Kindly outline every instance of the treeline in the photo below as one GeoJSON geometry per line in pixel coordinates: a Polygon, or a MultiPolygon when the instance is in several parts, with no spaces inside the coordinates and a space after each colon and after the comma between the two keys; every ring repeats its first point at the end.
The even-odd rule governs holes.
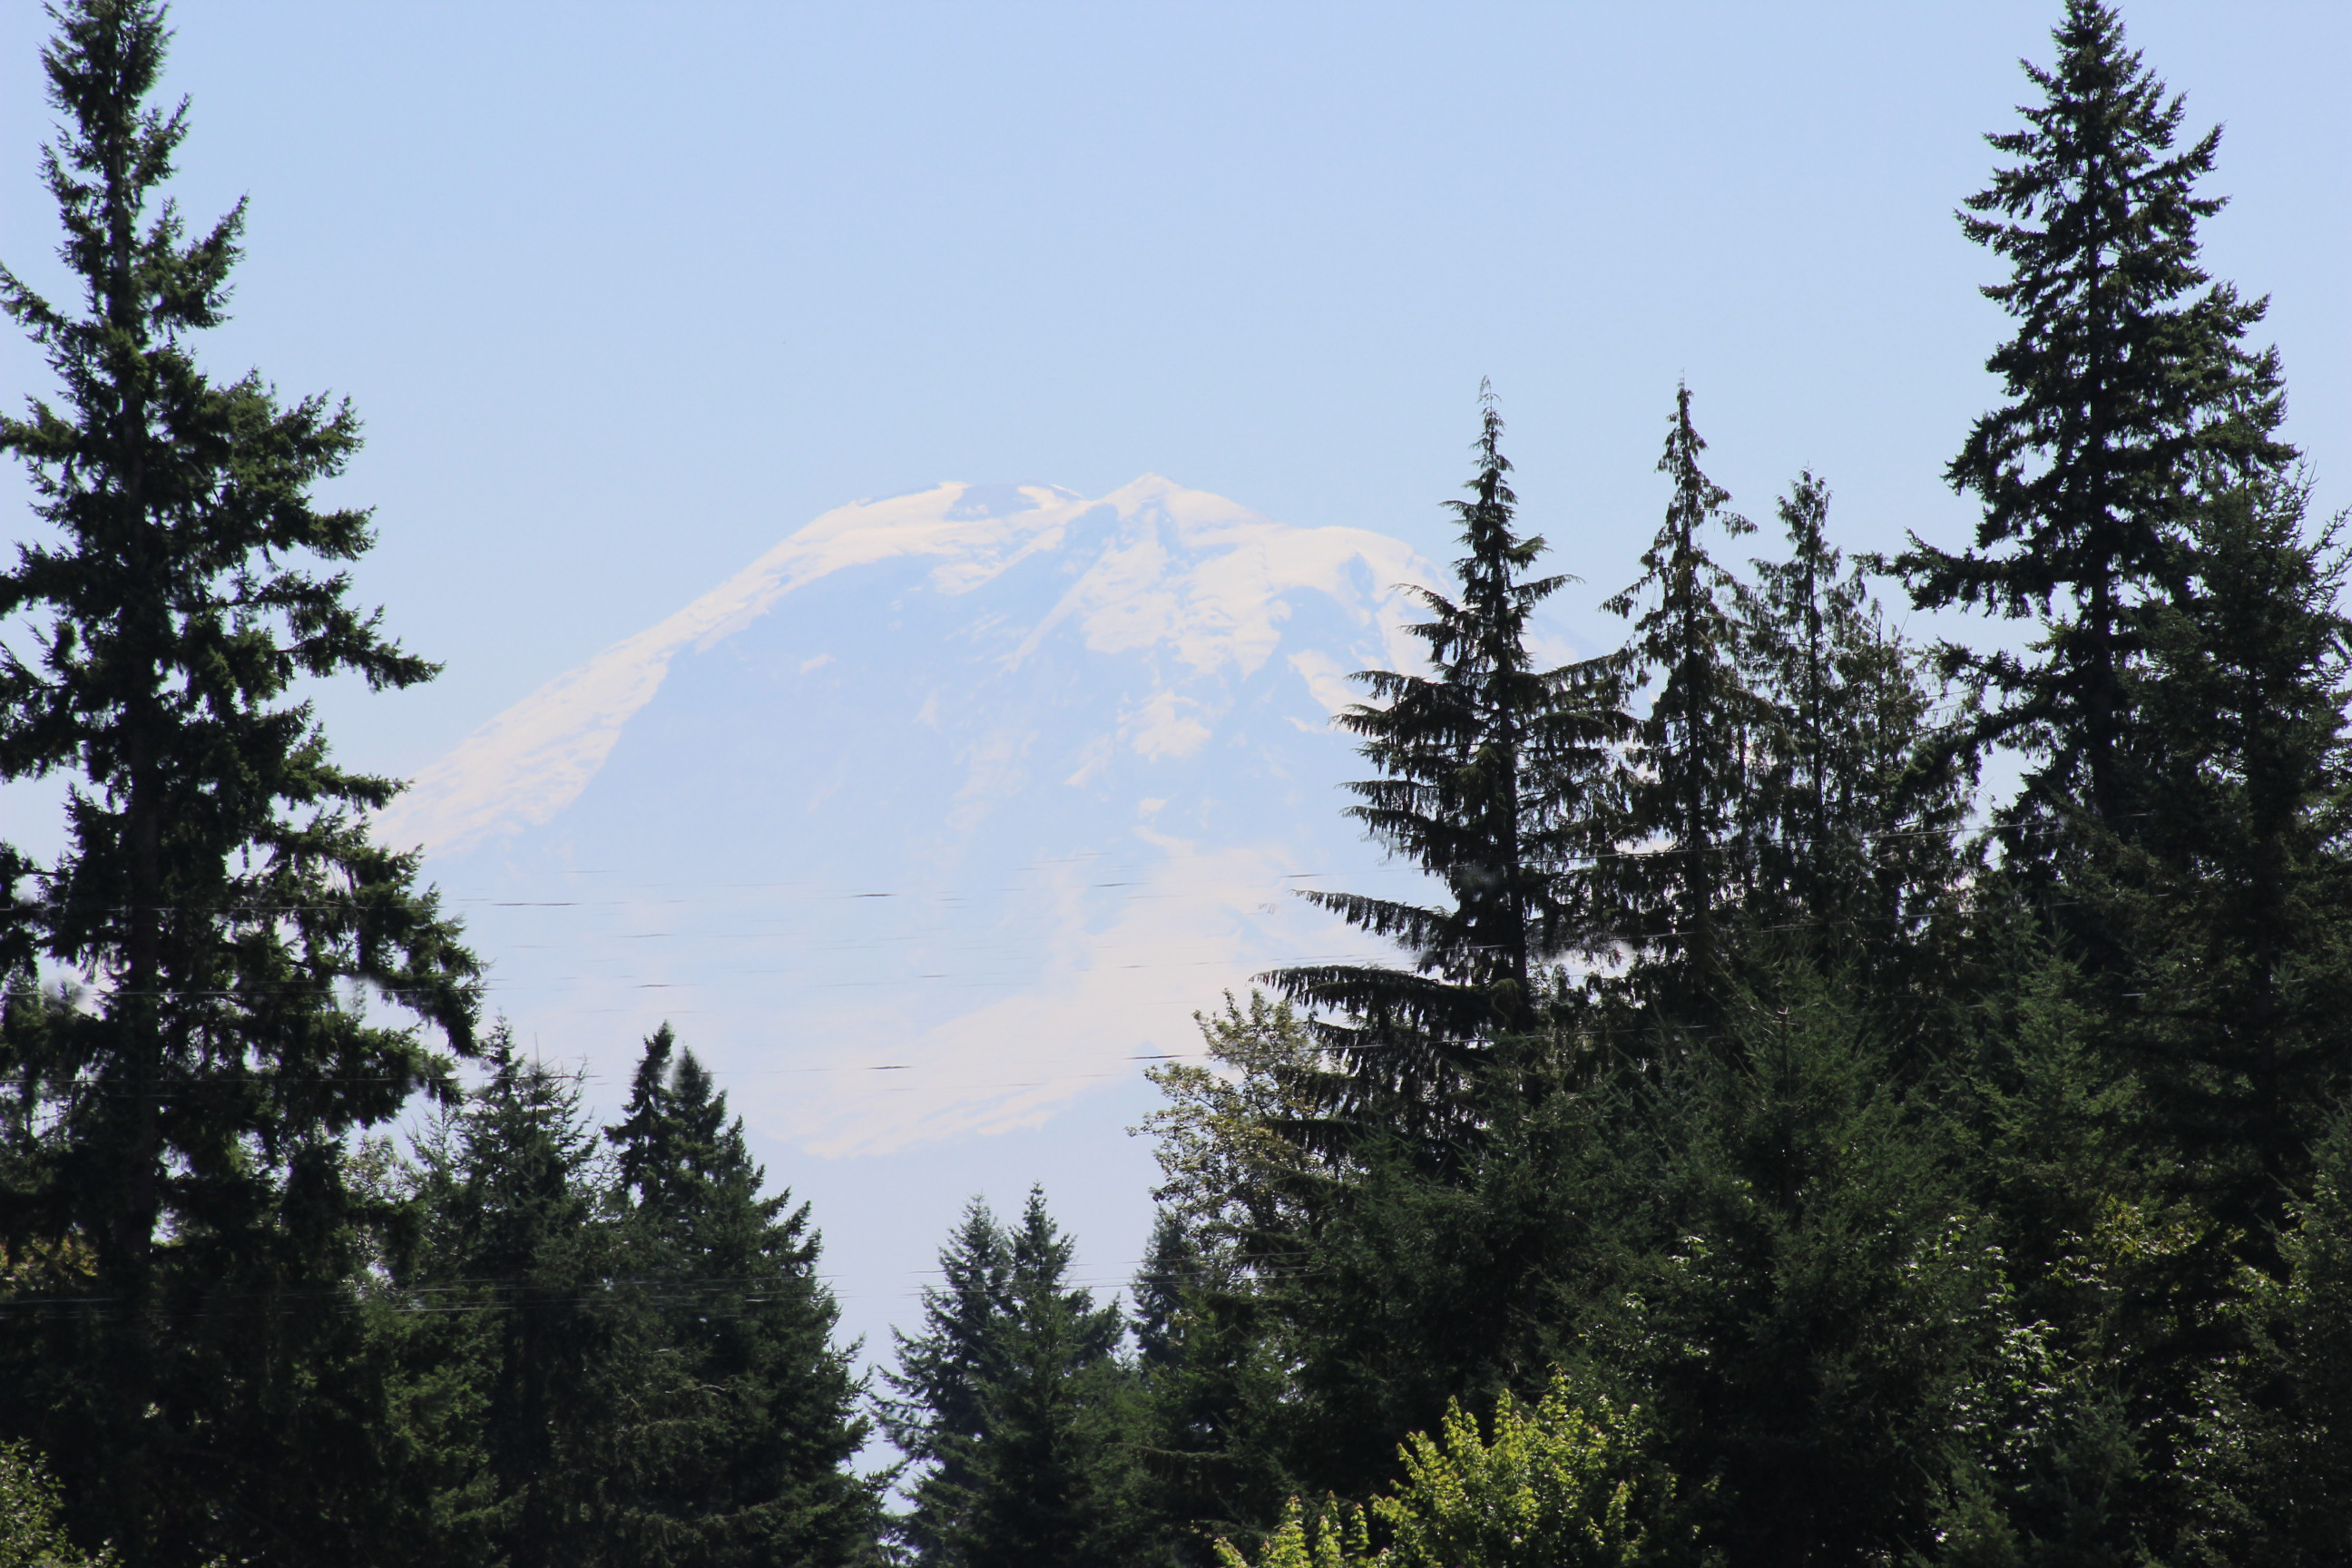
{"type": "Polygon", "coordinates": [[[1096,1300],[1039,1193],[1012,1222],[971,1206],[881,1388],[854,1378],[804,1210],[770,1195],[716,1085],[663,1030],[613,1126],[593,1126],[571,1083],[480,1025],[479,966],[405,858],[364,833],[394,784],[338,769],[294,682],[344,671],[391,687],[432,675],[346,599],[368,519],[310,503],[357,445],[348,409],[205,377],[186,340],[220,319],[242,211],[194,238],[156,197],[185,126],[151,104],[166,35],[154,5],[75,0],[46,57],[62,133],[45,167],[86,299],[74,313],[0,273],[0,300],[48,355],[65,398],[0,424],[53,533],[0,576],[0,614],[39,632],[0,668],[0,775],[68,780],[68,851],[46,867],[8,851],[0,1236],[0,1562],[113,1550],[123,1563],[1196,1564],[2325,1563],[2352,1559],[2352,858],[2343,544],[2286,443],[2279,361],[2248,342],[2263,311],[2198,264],[2218,134],[2183,142],[2184,114],[2097,0],[2070,0],[2036,98],[1962,224],[2002,265],[2001,403],[1974,425],[1946,477],[1983,509],[1972,544],[1849,560],[1832,542],[1829,483],[1801,472],[1759,531],[1711,479],[1687,388],[1666,421],[1664,521],[1613,611],[1623,647],[1557,669],[1531,657],[1528,617],[1567,585],[1518,521],[1496,405],[1482,407],[1453,589],[1423,594],[1423,671],[1366,673],[1355,818],[1430,881],[1429,902],[1315,895],[1411,963],[1288,968],[1203,1021],[1214,1065],[1158,1068],[1159,1222],[1129,1300],[1096,1300]],[[1993,651],[1906,640],[1881,602],[1997,619],[1993,651]],[[853,1475],[870,1416],[906,1458],[895,1476],[853,1475]],[[379,1131],[421,1102],[424,1131],[399,1143],[379,1131]],[[1990,757],[2021,770],[2014,791],[1981,787],[1990,757]]]}

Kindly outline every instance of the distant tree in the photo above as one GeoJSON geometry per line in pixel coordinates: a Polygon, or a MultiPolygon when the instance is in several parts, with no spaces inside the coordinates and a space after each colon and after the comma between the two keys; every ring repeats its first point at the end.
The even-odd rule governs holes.
{"type": "Polygon", "coordinates": [[[1598,899],[1592,862],[1608,846],[1617,774],[1614,746],[1623,734],[1618,660],[1609,657],[1539,670],[1528,643],[1528,614],[1572,578],[1527,576],[1546,542],[1517,532],[1499,412],[1486,395],[1468,500],[1451,502],[1469,552],[1455,563],[1459,600],[1423,587],[1413,591],[1432,618],[1408,629],[1427,646],[1432,675],[1372,669],[1357,675],[1375,699],[1340,716],[1380,775],[1349,786],[1361,803],[1347,809],[1383,845],[1445,885],[1451,904],[1431,907],[1349,892],[1314,890],[1306,896],[1364,931],[1395,939],[1414,953],[1414,969],[1332,963],[1286,968],[1265,977],[1292,1002],[1318,1011],[1316,1031],[1342,1068],[1329,1084],[1332,1114],[1387,1126],[1420,1121],[1437,1132],[1460,1119],[1459,1092],[1470,1064],[1497,1037],[1534,1029],[1542,1016],[1543,964],[1607,942],[1608,912],[1598,899]]]}
{"type": "Polygon", "coordinates": [[[1146,1257],[1133,1284],[1133,1311],[1138,1365],[1148,1370],[1171,1366],[1181,1356],[1179,1323],[1188,1296],[1207,1282],[1208,1268],[1200,1246],[1179,1215],[1164,1208],[1156,1212],[1146,1257]]]}
{"type": "Polygon", "coordinates": [[[356,417],[316,396],[284,406],[257,374],[216,384],[195,363],[191,338],[223,321],[244,207],[192,240],[172,203],[155,204],[186,131],[185,109],[151,106],[168,41],[161,6],[140,0],[66,0],[43,60],[62,130],[43,165],[83,302],[69,311],[0,268],[0,303],[44,353],[64,396],[0,421],[0,447],[25,463],[49,542],[23,545],[0,579],[0,621],[26,629],[33,647],[0,655],[0,779],[67,775],[68,848],[6,913],[16,959],[87,984],[72,1005],[37,1005],[22,978],[0,1044],[5,1074],[37,1107],[0,1212],[0,1243],[76,1249],[99,1310],[6,1331],[0,1356],[0,1430],[34,1437],[62,1477],[77,1532],[143,1564],[281,1555],[337,1559],[368,1534],[369,1479],[340,1464],[373,1422],[357,1388],[319,1369],[352,1348],[349,1288],[361,1207],[342,1178],[341,1141],[395,1114],[419,1087],[447,1092],[447,1066],[422,1027],[370,1019],[363,996],[413,1016],[461,1054],[471,1051],[478,969],[404,856],[372,845],[362,821],[397,785],[336,767],[297,682],[350,673],[374,689],[409,686],[433,674],[348,602],[347,563],[372,543],[365,512],[316,509],[310,487],[339,473],[360,444],[356,417]]]}
{"type": "Polygon", "coordinates": [[[983,1436],[982,1388],[1002,1373],[996,1324],[1010,1310],[1011,1246],[985,1201],[974,1197],[939,1258],[944,1283],[922,1288],[923,1328],[914,1335],[894,1329],[897,1366],[882,1374],[896,1397],[880,1400],[877,1408],[889,1440],[921,1471],[914,1510],[900,1523],[901,1532],[923,1561],[942,1561],[940,1510],[927,1510],[922,1488],[957,1496],[971,1483],[970,1447],[983,1436]]]}
{"type": "Polygon", "coordinates": [[[646,1041],[624,1119],[605,1134],[617,1152],[621,1269],[653,1302],[662,1367],[624,1468],[639,1563],[692,1568],[785,1562],[814,1567],[867,1561],[879,1519],[873,1493],[845,1468],[865,1439],[857,1379],[830,1339],[839,1313],[816,1268],[819,1247],[804,1205],[761,1194],[764,1173],[750,1156],[740,1120],[729,1120],[725,1097],[690,1051],[677,1052],[667,1024],[646,1041]]]}
{"type": "Polygon", "coordinates": [[[433,1559],[509,1568],[583,1568],[625,1561],[644,1508],[620,1483],[631,1451],[624,1433],[656,1413],[667,1387],[654,1328],[638,1293],[625,1287],[612,1205],[614,1176],[581,1108],[576,1080],[516,1053],[502,1033],[493,1040],[496,1072],[462,1107],[439,1118],[419,1139],[415,1237],[394,1268],[394,1284],[422,1310],[406,1315],[401,1415],[412,1447],[404,1470],[423,1490],[433,1559]]]}
{"type": "Polygon", "coordinates": [[[1973,606],[2005,618],[2042,620],[2044,634],[2024,653],[1948,654],[1948,659],[1993,697],[1979,731],[2037,759],[2012,816],[2029,820],[2076,809],[2127,837],[2146,797],[2127,761],[2134,671],[2146,650],[2146,616],[2185,583],[2184,549],[2201,489],[2219,473],[2246,479],[2284,468],[2294,454],[2276,436],[2284,410],[2276,353],[2244,345],[2267,307],[2210,279],[2199,264],[2197,226],[2224,204],[2196,190],[2214,163],[2220,131],[2176,148],[2184,107],[2126,46],[2122,20],[2105,0],[2068,0],[2053,68],[2023,68],[2042,96],[2021,130],[1989,136],[1993,148],[2018,160],[1966,205],[1964,232],[2010,265],[2010,277],[1983,289],[2015,320],[2016,332],[1988,361],[2010,401],[1979,419],[1946,477],[1984,504],[1974,548],[1955,554],[1916,539],[1899,563],[1919,607],[1973,606]]]}
{"type": "Polygon", "coordinates": [[[885,1414],[905,1452],[925,1463],[905,1532],[923,1561],[953,1568],[1078,1568],[1117,1560],[1131,1548],[1132,1523],[1118,1511],[1129,1376],[1115,1356],[1125,1329],[1116,1302],[1097,1308],[1088,1291],[1066,1282],[1074,1247],[1047,1215],[1042,1193],[1033,1190],[1018,1227],[1007,1235],[976,1200],[941,1258],[949,1285],[925,1294],[927,1333],[900,1339],[900,1369],[890,1380],[903,1397],[885,1414]]]}
{"type": "Polygon", "coordinates": [[[1294,1484],[1282,1460],[1291,1416],[1290,1350],[1279,1281],[1299,1255],[1307,1217],[1302,1199],[1327,1177],[1293,1135],[1317,1105],[1303,1082],[1318,1055],[1315,1041],[1291,1007],[1254,992],[1245,1009],[1229,995],[1222,1013],[1198,1016],[1211,1065],[1172,1060],[1148,1070],[1169,1101],[1137,1130],[1153,1134],[1163,1180],[1148,1266],[1135,1290],[1141,1408],[1135,1435],[1138,1506],[1155,1525],[1161,1548],[1177,1563],[1206,1565],[1217,1537],[1245,1538],[1270,1523],[1294,1484]]]}
{"type": "Polygon", "coordinates": [[[1690,419],[1690,389],[1682,385],[1658,469],[1671,479],[1673,493],[1663,525],[1641,560],[1643,574],[1603,606],[1633,623],[1627,655],[1636,685],[1658,684],[1629,748],[1633,776],[1622,831],[1635,851],[1613,862],[1621,934],[1657,979],[1649,994],[1664,1011],[1696,1016],[1726,990],[1729,946],[1725,922],[1748,890],[1755,847],[1742,831],[1750,756],[1761,716],[1742,670],[1747,633],[1736,579],[1710,555],[1705,533],[1711,526],[1731,538],[1753,531],[1753,523],[1726,509],[1730,497],[1697,466],[1706,446],[1690,419]]]}
{"type": "Polygon", "coordinates": [[[1742,654],[1758,719],[1746,789],[1733,808],[1751,848],[1745,920],[1765,941],[1760,952],[1801,952],[1811,961],[1864,965],[1889,998],[1930,979],[1920,947],[1937,925],[1954,924],[1969,865],[1956,845],[1971,806],[1970,773],[1943,737],[1934,691],[1912,650],[1886,623],[1860,564],[1849,567],[1827,537],[1828,486],[1806,472],[1779,503],[1788,552],[1780,560],[1757,560],[1755,584],[1737,589],[1746,632],[1742,654]]]}

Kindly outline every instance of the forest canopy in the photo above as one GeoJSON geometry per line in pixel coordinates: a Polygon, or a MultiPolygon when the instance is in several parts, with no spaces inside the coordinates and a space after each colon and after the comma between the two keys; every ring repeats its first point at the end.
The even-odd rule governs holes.
{"type": "Polygon", "coordinates": [[[1041,1189],[1010,1219],[974,1199],[875,1380],[842,1340],[814,1215],[769,1180],[714,1074],[667,1025],[644,1041],[625,1107],[600,1124],[572,1078],[483,1016],[484,965],[410,855],[369,836],[400,782],[341,767],[305,693],[332,676],[394,690],[436,674],[352,596],[373,520],[316,500],[360,446],[351,406],[206,371],[196,345],[225,320],[246,209],[194,229],[165,195],[191,120],[160,94],[171,31],[153,0],[64,0],[43,63],[59,130],[41,160],[77,297],[54,300],[0,268],[0,300],[55,382],[0,424],[37,523],[0,574],[0,779],[62,782],[65,848],[46,862],[0,844],[0,1564],[923,1564],[929,1568],[1552,1568],[1552,1564],[2329,1564],[2352,1550],[2352,763],[2345,518],[2316,516],[2262,299],[2207,273],[2199,245],[2221,153],[2099,0],[2070,0],[1958,227],[1996,271],[1995,404],[1955,437],[1943,479],[1978,512],[1974,534],[1867,556],[1841,548],[1832,476],[1799,469],[1752,521],[1709,473],[1701,390],[1659,388],[1658,521],[1633,581],[1598,601],[1623,627],[1610,651],[1548,665],[1532,618],[1580,584],[1521,513],[1500,401],[1476,404],[1451,582],[1417,590],[1414,668],[1368,669],[1341,719],[1365,773],[1335,804],[1429,889],[1425,902],[1333,889],[1309,896],[1392,953],[1389,963],[1287,964],[1201,1014],[1206,1058],[1155,1065],[1156,1227],[1129,1289],[1098,1296],[1041,1189]],[[1915,641],[1906,610],[1976,635],[1915,641]]]}

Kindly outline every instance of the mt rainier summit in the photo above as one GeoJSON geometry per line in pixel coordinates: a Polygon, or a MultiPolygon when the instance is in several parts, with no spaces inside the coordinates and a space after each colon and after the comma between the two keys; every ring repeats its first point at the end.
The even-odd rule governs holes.
{"type": "Polygon", "coordinates": [[[1056,487],[950,485],[827,512],[711,593],[525,698],[428,769],[377,821],[385,843],[416,846],[492,967],[491,1005],[525,1038],[612,1078],[625,1074],[640,1037],[666,1017],[716,1069],[756,1127],[823,1152],[881,1152],[952,1134],[1032,1125],[1143,1059],[1196,1049],[1192,1013],[1271,964],[1378,949],[1288,894],[1311,884],[1395,887],[1401,877],[1345,816],[1339,784],[1363,766],[1329,718],[1357,695],[1348,671],[1413,659],[1407,584],[1442,579],[1394,538],[1359,529],[1288,527],[1220,498],[1149,476],[1095,500],[1056,487]]]}

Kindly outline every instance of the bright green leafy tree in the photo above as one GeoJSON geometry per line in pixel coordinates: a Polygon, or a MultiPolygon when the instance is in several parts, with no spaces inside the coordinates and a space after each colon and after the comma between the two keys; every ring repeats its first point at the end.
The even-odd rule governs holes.
{"type": "MultiPolygon", "coordinates": [[[[1256,1561],[1262,1568],[1630,1568],[1664,1560],[1689,1533],[1675,1524],[1675,1482],[1647,1457],[1648,1427],[1641,1411],[1574,1398],[1565,1379],[1557,1376],[1538,1404],[1522,1406],[1507,1392],[1498,1398],[1489,1433],[1457,1404],[1449,1407],[1438,1435],[1414,1434],[1402,1449],[1403,1479],[1366,1510],[1328,1505],[1310,1520],[1296,1500],[1256,1561]]],[[[1223,1568],[1252,1568],[1248,1559],[1229,1544],[1219,1544],[1223,1568]]]]}

